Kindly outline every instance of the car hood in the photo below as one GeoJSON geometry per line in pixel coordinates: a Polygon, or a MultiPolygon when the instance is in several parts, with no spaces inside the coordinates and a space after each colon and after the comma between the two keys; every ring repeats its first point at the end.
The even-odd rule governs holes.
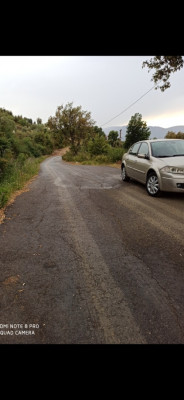
{"type": "Polygon", "coordinates": [[[169,166],[180,167],[184,168],[184,156],[174,156],[176,157],[172,157],[160,158],[158,159],[160,160],[162,165],[165,166],[163,165],[169,166]]]}

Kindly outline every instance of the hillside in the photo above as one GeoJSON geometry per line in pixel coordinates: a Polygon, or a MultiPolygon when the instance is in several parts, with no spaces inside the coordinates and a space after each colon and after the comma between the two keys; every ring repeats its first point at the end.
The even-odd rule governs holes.
{"type": "MultiPolygon", "coordinates": [[[[156,138],[161,139],[159,138],[164,138],[168,131],[172,131],[176,133],[180,132],[184,132],[184,125],[180,126],[174,126],[166,128],[161,127],[157,126],[149,126],[149,128],[151,131],[151,133],[150,138],[156,138]]],[[[120,134],[120,128],[121,130],[121,138],[124,142],[126,133],[127,126],[109,126],[111,127],[104,128],[103,130],[107,136],[111,130],[114,130],[119,132],[120,134]]]]}

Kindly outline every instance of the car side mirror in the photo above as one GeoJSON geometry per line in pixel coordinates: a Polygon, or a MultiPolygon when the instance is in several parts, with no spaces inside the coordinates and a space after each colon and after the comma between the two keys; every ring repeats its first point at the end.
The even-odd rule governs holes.
{"type": "Polygon", "coordinates": [[[148,154],[141,154],[141,153],[137,155],[139,157],[137,158],[146,159],[150,159],[148,154]]]}

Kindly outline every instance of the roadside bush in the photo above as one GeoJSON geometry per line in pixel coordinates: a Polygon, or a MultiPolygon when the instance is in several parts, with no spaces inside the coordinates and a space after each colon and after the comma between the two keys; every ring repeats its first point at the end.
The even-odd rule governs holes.
{"type": "Polygon", "coordinates": [[[110,162],[114,163],[121,160],[122,158],[123,153],[124,155],[125,150],[122,148],[116,147],[112,147],[108,149],[108,158],[109,162],[110,162]]]}
{"type": "Polygon", "coordinates": [[[12,173],[13,167],[13,163],[14,165],[13,159],[7,160],[9,159],[1,158],[0,159],[0,183],[4,178],[5,177],[12,173]]]}
{"type": "Polygon", "coordinates": [[[45,158],[44,156],[37,158],[27,158],[21,165],[20,159],[25,157],[24,153],[19,160],[12,160],[11,164],[8,161],[7,169],[6,167],[5,172],[0,180],[0,208],[5,206],[12,194],[14,192],[23,188],[24,184],[31,178],[38,173],[40,164],[45,158]]]}
{"type": "Polygon", "coordinates": [[[85,152],[79,152],[74,158],[76,162],[82,162],[87,160],[91,160],[89,159],[91,158],[89,153],[85,152]]]}
{"type": "Polygon", "coordinates": [[[8,160],[4,158],[0,158],[0,178],[2,174],[4,174],[5,171],[8,165],[8,160]]]}
{"type": "Polygon", "coordinates": [[[8,191],[4,190],[3,187],[0,187],[0,208],[4,207],[4,206],[7,202],[9,198],[9,194],[8,191]]]}
{"type": "Polygon", "coordinates": [[[0,157],[3,157],[6,150],[10,148],[10,145],[9,140],[0,130],[0,157]]]}
{"type": "Polygon", "coordinates": [[[25,150],[20,152],[22,152],[28,154],[30,156],[36,157],[40,157],[41,155],[46,154],[45,149],[46,148],[42,145],[37,143],[32,142],[34,141],[30,139],[32,138],[27,137],[23,139],[23,143],[25,147],[24,148],[25,150]]]}
{"type": "Polygon", "coordinates": [[[44,148],[43,153],[44,154],[48,154],[52,153],[54,147],[53,140],[50,134],[46,132],[40,132],[42,131],[38,132],[37,132],[34,137],[34,141],[37,142],[35,143],[40,145],[44,148]]]}
{"type": "MultiPolygon", "coordinates": [[[[104,149],[105,153],[96,154],[95,155],[88,151],[81,151],[76,155],[74,155],[72,151],[69,151],[62,157],[64,161],[72,162],[79,162],[85,164],[103,164],[115,163],[121,160],[122,156],[125,151],[122,147],[118,147],[114,148],[111,146],[105,143],[106,145],[104,149]]],[[[94,149],[92,143],[92,139],[89,145],[89,146],[91,150],[94,149]]],[[[98,145],[96,148],[96,143],[94,144],[95,148],[95,154],[97,149],[98,148],[99,149],[98,145]]]]}
{"type": "Polygon", "coordinates": [[[103,154],[99,154],[101,155],[98,155],[94,158],[93,159],[96,164],[101,164],[106,163],[104,164],[109,163],[109,159],[108,155],[103,154]]]}
{"type": "Polygon", "coordinates": [[[109,146],[105,137],[103,136],[98,135],[93,139],[89,140],[88,145],[88,150],[90,154],[94,156],[103,154],[107,154],[108,150],[110,146],[109,146]]]}
{"type": "Polygon", "coordinates": [[[27,142],[23,142],[25,141],[20,139],[21,138],[16,137],[12,137],[11,140],[11,149],[13,153],[15,158],[17,158],[20,153],[29,153],[26,143],[27,142]]]}
{"type": "Polygon", "coordinates": [[[17,162],[22,166],[23,166],[25,162],[28,157],[29,156],[25,153],[19,153],[18,157],[17,158],[17,162]]]}
{"type": "Polygon", "coordinates": [[[42,155],[46,155],[47,153],[46,149],[43,145],[39,144],[34,144],[32,152],[33,150],[33,153],[32,153],[34,157],[37,157],[35,158],[42,156],[42,155]]]}
{"type": "Polygon", "coordinates": [[[91,157],[89,153],[82,151],[80,152],[76,155],[74,155],[72,151],[68,151],[65,155],[62,156],[63,160],[65,161],[72,162],[70,161],[77,162],[82,162],[88,160],[90,160],[91,157]]]}
{"type": "Polygon", "coordinates": [[[11,149],[10,148],[6,148],[4,152],[4,158],[7,160],[12,160],[13,158],[13,153],[11,149]]]}
{"type": "Polygon", "coordinates": [[[68,161],[69,162],[73,161],[74,157],[73,153],[71,151],[67,151],[69,152],[66,152],[66,154],[62,156],[62,158],[64,161],[68,161]]]}

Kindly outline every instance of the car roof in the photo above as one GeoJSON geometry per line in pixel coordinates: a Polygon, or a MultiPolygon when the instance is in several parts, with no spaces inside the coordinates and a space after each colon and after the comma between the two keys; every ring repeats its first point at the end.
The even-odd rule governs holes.
{"type": "Polygon", "coordinates": [[[164,139],[150,139],[138,141],[137,143],[148,142],[146,143],[157,142],[170,141],[174,141],[178,140],[178,141],[180,140],[184,140],[184,139],[172,138],[173,139],[166,138],[162,138],[164,139]]]}

